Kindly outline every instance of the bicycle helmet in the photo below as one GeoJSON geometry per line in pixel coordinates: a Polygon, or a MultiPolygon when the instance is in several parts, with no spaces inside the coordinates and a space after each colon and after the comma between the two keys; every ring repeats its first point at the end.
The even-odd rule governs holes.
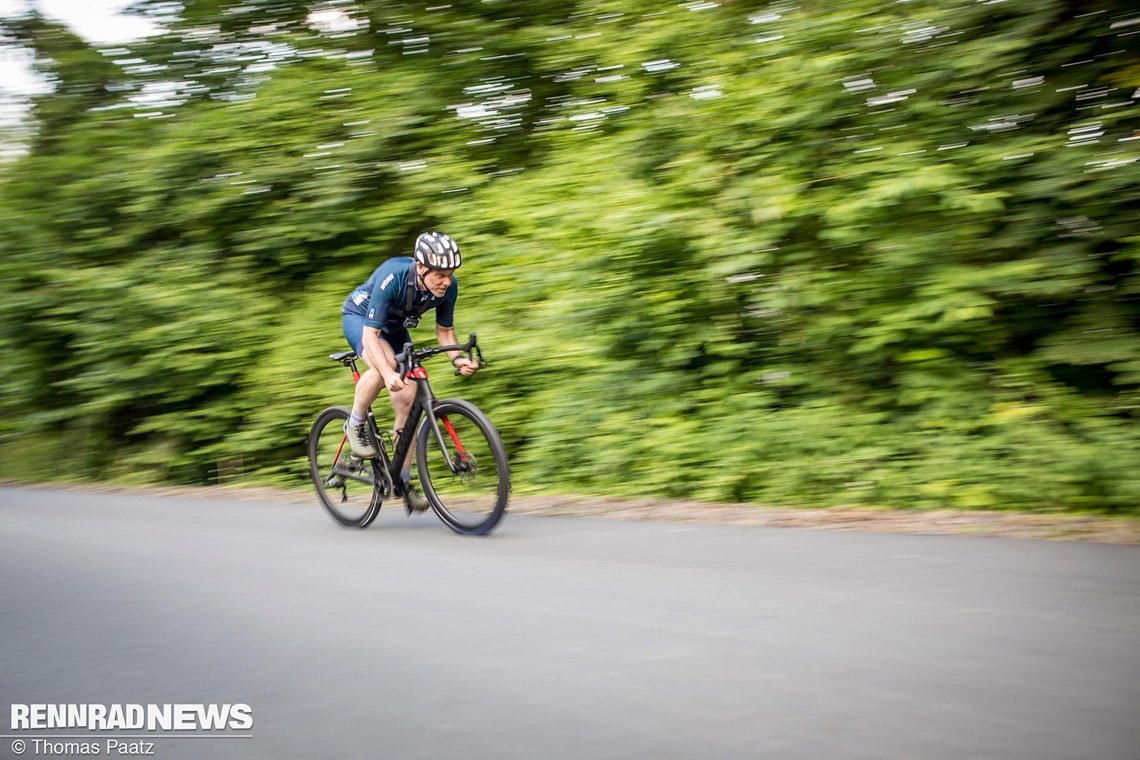
{"type": "Polygon", "coordinates": [[[416,240],[414,255],[415,260],[431,269],[458,269],[461,265],[461,254],[458,246],[452,238],[445,234],[433,231],[421,234],[416,240]]]}

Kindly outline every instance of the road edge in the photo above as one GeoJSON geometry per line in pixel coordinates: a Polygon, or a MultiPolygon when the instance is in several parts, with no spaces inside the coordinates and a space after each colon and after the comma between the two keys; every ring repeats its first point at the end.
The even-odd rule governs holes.
{"type": "MultiPolygon", "coordinates": [[[[633,499],[575,495],[514,495],[508,509],[511,514],[726,525],[985,537],[1084,542],[1140,546],[1140,518],[1091,515],[985,511],[874,509],[863,507],[799,508],[654,499],[633,499]]],[[[310,491],[256,486],[149,486],[108,483],[67,484],[0,480],[0,487],[121,494],[142,494],[167,497],[308,505],[318,508],[316,500],[310,491]]]]}

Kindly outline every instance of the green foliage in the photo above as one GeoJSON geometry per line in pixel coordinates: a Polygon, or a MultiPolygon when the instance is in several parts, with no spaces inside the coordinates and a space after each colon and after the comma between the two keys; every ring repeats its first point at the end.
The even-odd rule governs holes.
{"type": "Polygon", "coordinates": [[[387,256],[405,254],[418,231],[438,226],[465,248],[457,331],[477,330],[492,365],[470,382],[432,376],[437,394],[467,396],[487,410],[509,445],[517,490],[589,492],[791,504],[1137,512],[1139,507],[1140,245],[1134,218],[1140,195],[1136,105],[1140,63],[1127,42],[1127,18],[1111,2],[904,2],[648,4],[625,0],[585,2],[313,3],[203,0],[170,17],[167,2],[138,4],[166,24],[167,34],[104,51],[37,17],[5,20],[0,38],[33,48],[56,89],[32,103],[37,130],[24,156],[0,168],[0,476],[206,482],[235,477],[301,484],[307,424],[323,406],[350,400],[347,373],[323,357],[342,348],[338,311],[342,297],[387,256]],[[65,466],[42,467],[53,448],[82,452],[65,466]]]}

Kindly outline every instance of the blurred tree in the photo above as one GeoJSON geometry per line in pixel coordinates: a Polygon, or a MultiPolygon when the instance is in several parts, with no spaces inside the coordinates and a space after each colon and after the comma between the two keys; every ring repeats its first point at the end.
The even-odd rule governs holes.
{"type": "Polygon", "coordinates": [[[666,6],[623,0],[567,2],[295,2],[291,0],[142,1],[135,8],[164,23],[164,35],[101,51],[38,17],[5,20],[6,43],[32,47],[55,89],[32,104],[38,128],[27,153],[0,174],[0,347],[6,355],[0,473],[46,476],[11,455],[66,446],[87,452],[76,476],[210,481],[224,462],[238,461],[255,477],[301,482],[305,429],[313,412],[350,389],[322,355],[340,346],[337,312],[342,295],[387,256],[405,253],[419,230],[439,225],[465,245],[458,329],[479,329],[495,368],[460,389],[490,409],[517,463],[517,487],[791,503],[1135,511],[1140,501],[1136,418],[1140,369],[1137,203],[1140,197],[1134,20],[1113,2],[696,2],[666,6]]]}

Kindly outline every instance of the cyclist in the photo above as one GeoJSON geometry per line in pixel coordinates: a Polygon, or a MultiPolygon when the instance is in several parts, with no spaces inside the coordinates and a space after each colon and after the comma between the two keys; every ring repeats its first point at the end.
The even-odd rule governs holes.
{"type": "MultiPolygon", "coordinates": [[[[368,367],[356,384],[351,416],[343,427],[354,454],[364,459],[377,456],[367,434],[366,413],[382,387],[387,388],[395,414],[395,434],[401,431],[415,396],[415,382],[407,380],[397,372],[395,356],[410,339],[408,329],[417,325],[421,315],[435,308],[435,337],[440,345],[458,344],[452,322],[459,287],[453,273],[461,264],[460,248],[449,235],[433,231],[418,235],[412,257],[392,257],[375,269],[369,279],[352,290],[342,305],[342,328],[347,342],[368,367]]],[[[411,484],[410,449],[401,471],[401,482],[396,485],[410,511],[421,511],[428,506],[427,499],[411,484]]],[[[457,351],[447,352],[454,366],[464,377],[476,373],[479,364],[457,351]]]]}

